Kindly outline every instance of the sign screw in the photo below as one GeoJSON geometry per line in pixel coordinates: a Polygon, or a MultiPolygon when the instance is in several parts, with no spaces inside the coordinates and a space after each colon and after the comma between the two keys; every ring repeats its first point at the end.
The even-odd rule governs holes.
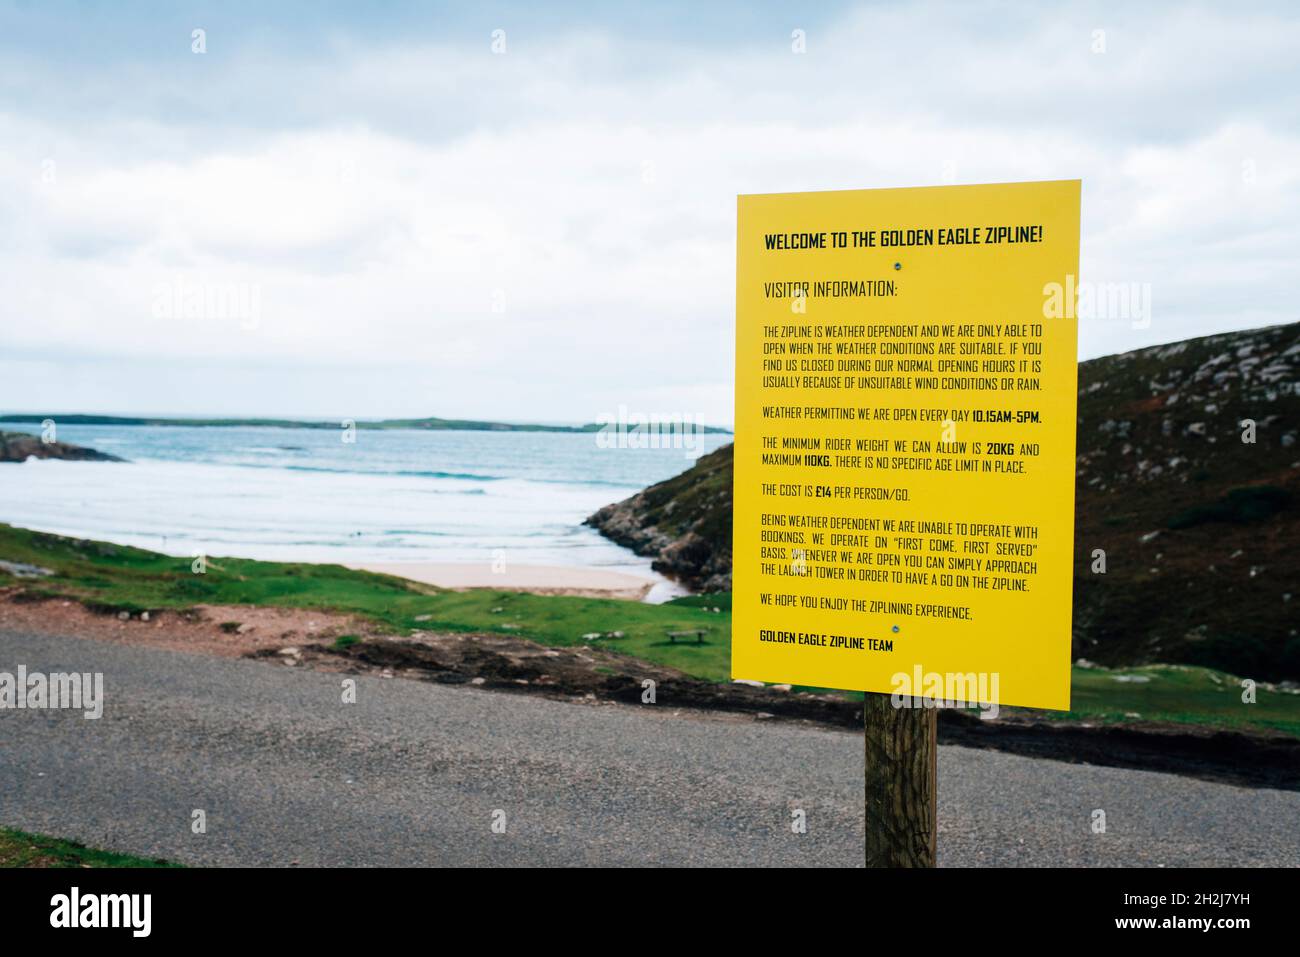
{"type": "Polygon", "coordinates": [[[901,270],[901,262],[895,262],[894,266],[895,270],[901,270]]]}

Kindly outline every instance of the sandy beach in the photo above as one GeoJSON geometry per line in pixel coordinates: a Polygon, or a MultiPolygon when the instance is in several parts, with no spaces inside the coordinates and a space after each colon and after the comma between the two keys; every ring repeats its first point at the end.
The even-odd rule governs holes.
{"type": "Polygon", "coordinates": [[[660,582],[650,578],[624,572],[593,568],[563,566],[508,564],[498,569],[487,563],[364,562],[346,564],[349,568],[402,577],[410,580],[452,589],[491,588],[551,595],[564,595],[620,599],[637,601],[644,600],[660,582]]]}

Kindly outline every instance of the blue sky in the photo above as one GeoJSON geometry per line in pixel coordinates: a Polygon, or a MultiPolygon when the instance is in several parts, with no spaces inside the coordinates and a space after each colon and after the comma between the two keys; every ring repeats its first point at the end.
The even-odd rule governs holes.
{"type": "Polygon", "coordinates": [[[203,4],[99,6],[43,3],[0,6],[0,283],[6,291],[0,328],[0,406],[3,410],[371,416],[437,415],[587,422],[618,408],[694,414],[731,421],[735,195],[739,193],[1080,177],[1084,179],[1083,279],[1149,287],[1150,324],[1103,318],[1081,323],[1081,354],[1096,355],[1218,331],[1295,320],[1300,238],[1300,17],[1294,5],[982,4],[631,4],[203,4]],[[244,316],[168,312],[194,290],[246,297],[244,316]],[[206,53],[193,53],[193,30],[205,30],[206,53]],[[804,31],[807,52],[792,50],[791,31],[804,31]],[[504,52],[493,52],[493,31],[504,31],[504,52]]]}

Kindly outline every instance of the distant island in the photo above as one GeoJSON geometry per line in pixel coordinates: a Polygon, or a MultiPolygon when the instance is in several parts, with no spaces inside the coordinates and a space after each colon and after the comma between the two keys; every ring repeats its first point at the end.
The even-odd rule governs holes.
{"type": "MultiPolygon", "coordinates": [[[[0,414],[0,422],[24,424],[38,424],[50,418],[62,426],[73,425],[210,427],[270,427],[292,429],[340,429],[341,421],[255,418],[223,418],[217,419],[136,417],[80,414],[57,415],[53,414],[0,414]]],[[[597,423],[573,426],[448,419],[427,417],[411,419],[355,420],[353,424],[360,430],[494,431],[522,432],[597,433],[611,426],[597,423]]],[[[699,425],[695,430],[708,434],[732,434],[730,429],[699,425]]],[[[629,426],[627,431],[636,431],[636,427],[629,426]]]]}

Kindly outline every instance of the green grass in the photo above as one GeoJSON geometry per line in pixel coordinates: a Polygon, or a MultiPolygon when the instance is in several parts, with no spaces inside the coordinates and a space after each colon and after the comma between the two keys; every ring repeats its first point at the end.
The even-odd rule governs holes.
{"type": "MultiPolygon", "coordinates": [[[[532,595],[486,588],[459,592],[410,583],[402,579],[328,565],[268,562],[210,557],[204,574],[192,572],[191,561],[119,545],[70,539],[0,524],[0,557],[54,569],[56,576],[21,580],[30,593],[76,598],[106,612],[182,609],[200,605],[262,605],[323,609],[364,616],[379,630],[403,635],[412,630],[511,634],[554,646],[585,645],[583,634],[623,632],[623,638],[600,638],[595,644],[720,682],[729,678],[730,596],[699,596],[658,606],[620,600],[532,595]],[[707,627],[704,645],[670,643],[665,632],[707,627]]],[[[221,627],[236,630],[239,622],[228,622],[221,627]]]]}
{"type": "MultiPolygon", "coordinates": [[[[1004,708],[1004,713],[1055,721],[1084,721],[1106,724],[1145,722],[1167,722],[1228,730],[1276,731],[1300,738],[1300,695],[1256,687],[1254,704],[1242,701],[1243,688],[1240,677],[1200,666],[1156,664],[1124,668],[1072,667],[1070,711],[1056,711],[1022,708],[1004,708]]],[[[823,692],[830,689],[795,687],[799,690],[823,692]]],[[[858,701],[861,693],[845,692],[858,701]]]]}
{"type": "Polygon", "coordinates": [[[1240,729],[1273,730],[1300,737],[1300,695],[1255,689],[1255,704],[1244,703],[1242,679],[1211,669],[1193,666],[1155,664],[1121,669],[1074,667],[1072,678],[1072,710],[1066,713],[1048,712],[1053,717],[1100,720],[1106,722],[1122,722],[1136,720],[1132,715],[1139,715],[1141,719],[1240,729]]]}
{"type": "Polygon", "coordinates": [[[76,842],[32,834],[7,828],[0,827],[0,868],[159,868],[180,866],[161,860],[150,860],[112,852],[88,848],[76,842]]]}
{"type": "MultiPolygon", "coordinates": [[[[190,608],[196,604],[259,605],[322,609],[358,615],[370,621],[377,632],[406,635],[413,630],[509,634],[552,646],[583,645],[587,633],[602,635],[591,644],[718,682],[730,678],[730,594],[695,595],[658,606],[620,600],[534,595],[490,589],[448,591],[340,566],[266,562],[223,558],[209,559],[205,575],[192,572],[189,558],[175,558],[128,547],[63,538],[0,524],[0,558],[47,567],[58,573],[48,578],[20,580],[28,592],[71,597],[108,612],[190,608]],[[665,632],[707,628],[705,643],[670,642],[665,632]]],[[[1042,716],[1116,722],[1148,720],[1277,731],[1300,736],[1300,696],[1257,689],[1257,704],[1243,704],[1239,680],[1222,672],[1198,667],[1155,665],[1118,671],[1075,667],[1070,713],[1041,712],[1042,716]],[[1117,681],[1123,675],[1146,677],[1147,681],[1117,681]]],[[[358,636],[337,638],[343,648],[358,636]]],[[[0,573],[0,584],[19,582],[0,573]]]]}

